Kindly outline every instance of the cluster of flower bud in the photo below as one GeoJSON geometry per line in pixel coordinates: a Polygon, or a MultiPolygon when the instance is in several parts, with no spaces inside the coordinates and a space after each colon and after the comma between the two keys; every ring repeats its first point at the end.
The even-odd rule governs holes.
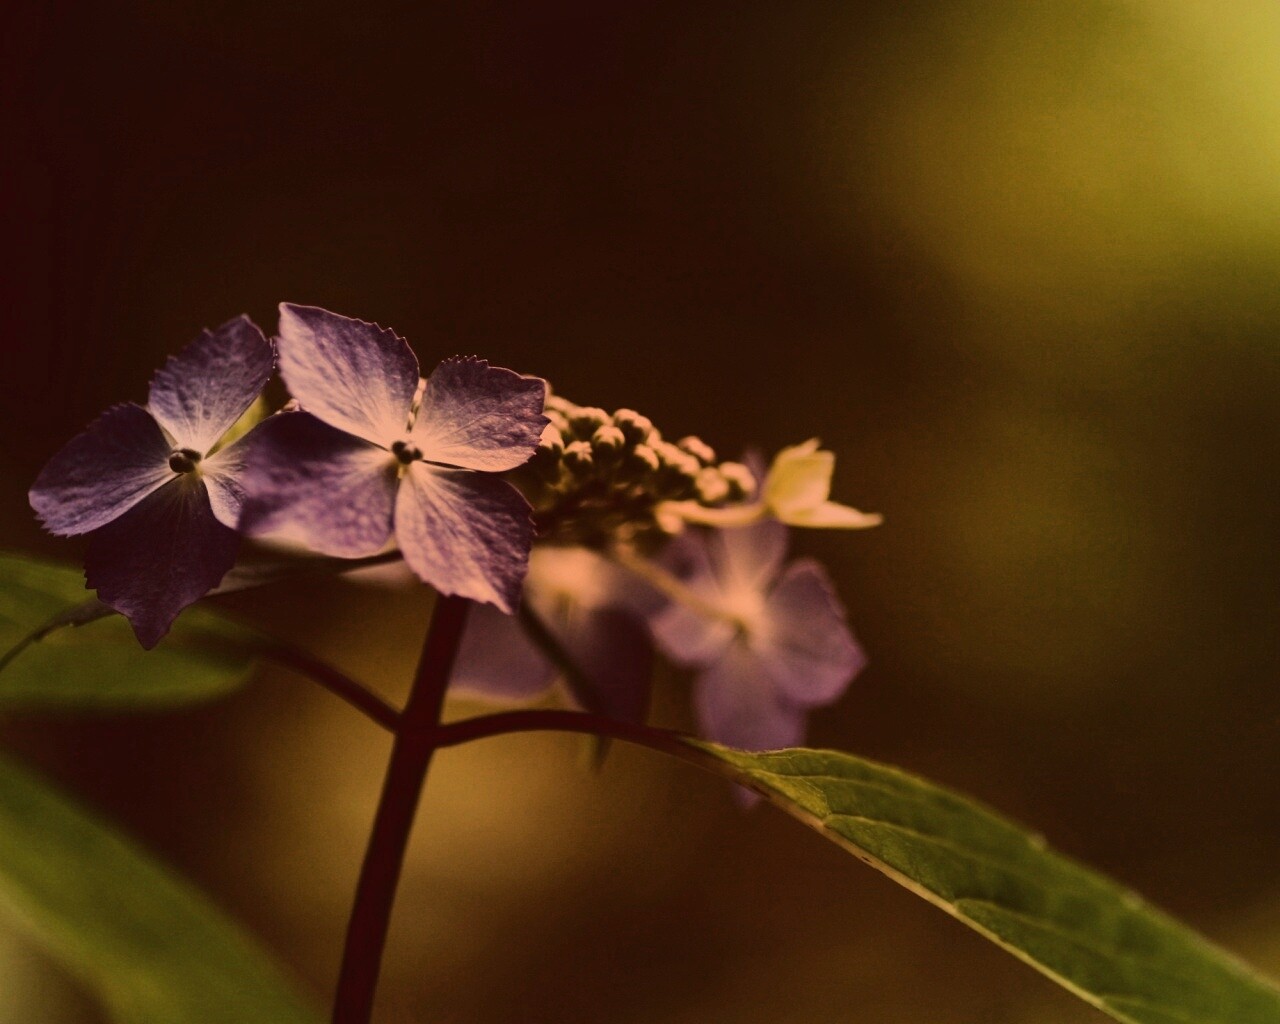
{"type": "Polygon", "coordinates": [[[540,539],[599,547],[618,540],[640,544],[678,528],[656,513],[659,504],[668,501],[693,501],[710,509],[747,500],[755,490],[754,476],[746,466],[735,462],[717,462],[714,450],[695,435],[670,443],[647,417],[623,408],[611,414],[600,408],[579,406],[555,394],[548,396],[545,413],[550,420],[534,458],[512,477],[532,504],[540,539]]]}

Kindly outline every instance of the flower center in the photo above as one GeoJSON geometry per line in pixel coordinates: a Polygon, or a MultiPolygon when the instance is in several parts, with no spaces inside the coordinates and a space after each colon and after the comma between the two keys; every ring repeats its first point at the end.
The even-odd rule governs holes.
{"type": "Polygon", "coordinates": [[[202,458],[200,452],[187,448],[180,448],[172,451],[168,461],[169,466],[175,473],[184,474],[194,472],[202,458]]]}
{"type": "Polygon", "coordinates": [[[407,465],[417,460],[421,460],[423,456],[421,450],[410,441],[398,440],[391,445],[391,452],[402,465],[407,465]]]}
{"type": "Polygon", "coordinates": [[[723,614],[733,622],[745,633],[752,634],[760,632],[767,621],[767,617],[764,594],[752,587],[741,586],[724,590],[718,604],[723,614]]]}

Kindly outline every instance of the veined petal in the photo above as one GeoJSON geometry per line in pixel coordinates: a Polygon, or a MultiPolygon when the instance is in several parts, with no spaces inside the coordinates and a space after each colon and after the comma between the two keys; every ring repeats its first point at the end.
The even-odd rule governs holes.
{"type": "Polygon", "coordinates": [[[865,654],[854,638],[847,624],[844,610],[824,569],[815,561],[803,559],[789,566],[767,597],[762,629],[750,638],[751,647],[773,679],[780,695],[790,703],[804,707],[829,704],[837,699],[866,664],[865,654]]]}
{"type": "Polygon", "coordinates": [[[512,469],[526,462],[534,452],[547,420],[543,413],[547,383],[539,378],[525,377],[510,370],[491,366],[478,358],[452,358],[440,363],[428,380],[411,436],[427,460],[469,469],[496,472],[512,469]]]}
{"type": "Polygon", "coordinates": [[[704,666],[720,657],[737,632],[733,623],[718,612],[723,594],[708,552],[708,543],[705,535],[686,532],[670,542],[659,557],[659,564],[677,578],[690,593],[692,601],[687,603],[675,598],[651,614],[649,624],[656,642],[673,661],[683,665],[704,666]],[[691,606],[695,602],[703,607],[691,606]]]}
{"type": "Polygon", "coordinates": [[[172,448],[152,415],[136,404],[121,404],[108,409],[68,443],[44,466],[29,492],[30,504],[47,530],[66,537],[102,528],[175,476],[167,461],[172,448]]]}
{"type": "Polygon", "coordinates": [[[802,741],[806,719],[806,711],[779,699],[769,672],[742,642],[731,644],[721,658],[700,673],[695,684],[694,703],[702,736],[744,750],[768,750],[797,745],[802,741]]]}
{"type": "Polygon", "coordinates": [[[649,618],[649,623],[654,639],[671,660],[685,666],[705,666],[719,658],[735,636],[736,630],[727,620],[703,614],[673,600],[649,618]]]}
{"type": "Polygon", "coordinates": [[[470,610],[450,683],[450,689],[497,700],[522,701],[538,697],[551,686],[557,675],[555,668],[529,638],[517,620],[490,605],[478,605],[470,610]]]}
{"type": "Polygon", "coordinates": [[[274,348],[247,316],[240,316],[211,331],[206,330],[177,354],[169,358],[151,380],[147,408],[173,439],[176,447],[189,448],[205,455],[256,399],[270,378],[274,368],[274,348]]]}
{"type": "Polygon", "coordinates": [[[234,529],[239,529],[241,514],[247,495],[243,479],[254,436],[252,431],[244,437],[219,450],[200,464],[200,471],[207,488],[213,513],[225,525],[234,529]]]}
{"type": "Polygon", "coordinates": [[[143,648],[151,648],[164,636],[179,613],[216,586],[234,563],[240,537],[214,517],[204,484],[192,475],[183,475],[155,491],[117,519],[92,534],[86,556],[86,584],[97,591],[99,599],[128,618],[143,648]]]}
{"type": "Polygon", "coordinates": [[[331,426],[304,412],[279,413],[263,422],[242,443],[247,445],[244,469],[239,476],[246,496],[239,524],[240,531],[253,536],[272,535],[302,544],[317,552],[338,557],[360,557],[376,553],[389,540],[397,482],[397,463],[386,450],[331,426]]]}
{"type": "Polygon", "coordinates": [[[786,554],[788,535],[787,527],[775,520],[763,519],[747,526],[721,529],[712,533],[709,539],[710,551],[717,576],[725,591],[732,592],[741,588],[764,592],[776,577],[786,554]]]}
{"type": "Polygon", "coordinates": [[[404,476],[395,504],[395,534],[407,563],[421,579],[441,592],[489,603],[510,614],[517,607],[534,533],[529,505],[514,487],[494,475],[439,468],[415,461],[404,476]]]}
{"type": "Polygon", "coordinates": [[[385,447],[404,435],[419,376],[418,361],[406,342],[390,330],[371,323],[334,314],[320,308],[281,303],[278,346],[281,373],[290,392],[305,409],[329,425],[385,447]]]}

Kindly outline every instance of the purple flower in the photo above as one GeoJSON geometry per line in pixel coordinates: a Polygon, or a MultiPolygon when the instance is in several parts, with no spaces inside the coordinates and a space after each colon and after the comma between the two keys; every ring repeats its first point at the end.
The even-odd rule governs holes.
{"type": "MultiPolygon", "coordinates": [[[[554,635],[584,677],[585,688],[570,688],[570,699],[584,709],[619,719],[641,723],[647,714],[651,684],[653,650],[644,618],[659,606],[663,598],[630,573],[587,548],[549,545],[533,549],[524,595],[525,603],[554,635]]],[[[457,690],[501,701],[525,701],[544,695],[561,674],[515,620],[488,608],[476,608],[470,617],[454,670],[452,686],[457,690]]]]}
{"type": "Polygon", "coordinates": [[[255,400],[272,374],[274,349],[250,320],[242,316],[202,335],[169,360],[151,381],[146,409],[131,402],[110,408],[50,460],[29,491],[29,500],[45,528],[58,535],[90,534],[85,577],[102,601],[128,618],[143,646],[150,649],[165,635],[179,612],[216,586],[233,564],[239,540],[235,530],[243,499],[241,480],[245,447],[241,441],[215,451],[218,441],[255,400]]]}
{"type": "Polygon", "coordinates": [[[410,568],[438,591],[492,603],[507,613],[516,607],[534,533],[527,501],[497,474],[521,465],[534,453],[544,425],[545,382],[470,358],[446,359],[421,386],[418,361],[405,341],[389,330],[317,308],[282,304],[278,343],[282,377],[304,411],[277,415],[260,426],[245,482],[251,496],[239,525],[249,535],[276,534],[331,556],[360,557],[378,552],[394,536],[410,568]]]}
{"type": "Polygon", "coordinates": [[[696,668],[695,705],[701,732],[710,738],[745,750],[764,750],[796,745],[802,740],[808,711],[835,701],[865,664],[865,656],[849,630],[842,608],[821,565],[804,558],[782,568],[787,542],[787,527],[770,519],[749,526],[701,532],[689,530],[672,542],[661,558],[687,589],[686,600],[673,600],[650,620],[656,641],[673,660],[696,668]]]}

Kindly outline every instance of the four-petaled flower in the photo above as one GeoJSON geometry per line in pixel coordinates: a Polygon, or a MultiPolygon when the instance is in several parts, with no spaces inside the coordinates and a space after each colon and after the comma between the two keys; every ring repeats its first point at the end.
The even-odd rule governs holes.
{"type": "Polygon", "coordinates": [[[835,701],[865,664],[865,656],[849,630],[843,610],[823,568],[812,560],[800,559],[783,569],[788,529],[773,519],[747,526],[708,531],[687,531],[670,544],[662,559],[687,590],[687,600],[673,600],[650,620],[656,641],[674,661],[697,668],[694,701],[702,733],[715,740],[747,750],[775,749],[800,743],[809,710],[835,701]]]}
{"type": "Polygon", "coordinates": [[[243,500],[242,477],[247,438],[218,449],[218,442],[255,400],[273,372],[273,348],[249,319],[240,317],[202,335],[167,362],[151,381],[146,408],[128,402],[109,409],[49,460],[29,492],[30,503],[47,530],[65,536],[90,533],[85,579],[103,602],[128,617],[143,647],[154,647],[181,611],[216,586],[234,562],[239,540],[236,530],[243,500]]]}
{"type": "Polygon", "coordinates": [[[259,426],[245,483],[250,495],[240,526],[249,535],[277,534],[331,556],[360,557],[380,551],[393,535],[410,569],[439,591],[491,603],[509,614],[517,605],[534,531],[528,502],[498,474],[524,464],[535,452],[544,424],[545,382],[471,358],[447,359],[420,385],[418,361],[405,341],[388,329],[316,308],[282,303],[278,345],[282,377],[303,411],[278,414],[259,426]]]}

